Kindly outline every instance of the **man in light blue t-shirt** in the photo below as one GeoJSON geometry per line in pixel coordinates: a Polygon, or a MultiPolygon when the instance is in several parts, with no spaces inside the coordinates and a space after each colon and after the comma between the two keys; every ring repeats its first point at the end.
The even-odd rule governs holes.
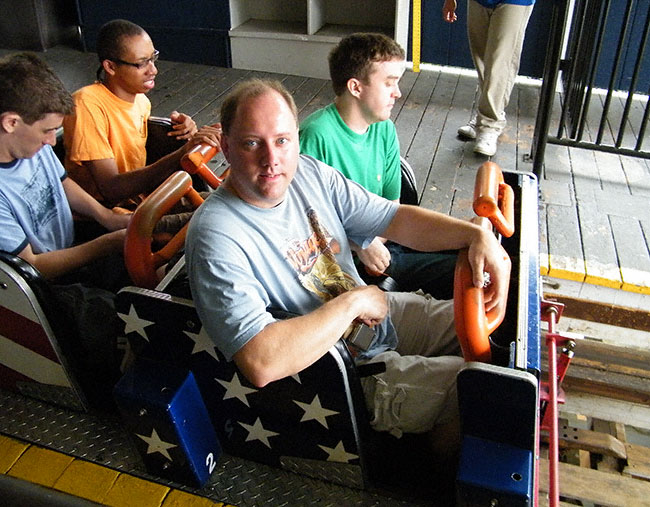
{"type": "Polygon", "coordinates": [[[297,113],[293,99],[280,82],[255,80],[240,83],[225,100],[221,108],[222,150],[232,169],[223,185],[210,195],[191,219],[186,242],[186,264],[195,307],[208,335],[249,381],[258,386],[298,373],[322,357],[342,337],[348,338],[362,323],[375,329],[374,338],[365,352],[349,342],[357,361],[385,363],[385,372],[362,379],[373,428],[400,436],[405,432],[429,433],[434,450],[447,454],[459,450],[459,425],[455,378],[463,363],[454,331],[452,303],[412,293],[389,293],[363,283],[354,267],[349,241],[366,246],[377,235],[425,251],[468,247],[476,285],[483,286],[483,270],[489,272],[493,281],[487,288],[487,310],[505,305],[510,262],[495,237],[477,225],[415,206],[403,206],[370,193],[329,166],[299,152],[297,113]],[[293,319],[275,320],[271,309],[297,314],[293,319]]]}
{"type": "Polygon", "coordinates": [[[68,177],[52,149],[56,142],[56,131],[61,126],[64,115],[73,110],[72,98],[63,85],[46,64],[30,53],[9,55],[0,61],[0,194],[0,249],[13,254],[28,262],[53,283],[53,291],[57,307],[77,324],[81,350],[75,350],[89,381],[105,396],[119,372],[116,345],[120,322],[113,306],[114,291],[120,287],[106,285],[108,280],[117,284],[128,281],[121,254],[130,215],[116,213],[100,204],[68,177]],[[72,211],[95,220],[111,231],[83,244],[75,244],[72,211]],[[81,285],[85,275],[92,276],[96,286],[81,285]],[[89,267],[96,262],[102,262],[102,266],[89,267]],[[113,277],[106,271],[113,267],[113,277]],[[108,259],[117,259],[113,262],[104,262],[108,259]]]}
{"type": "Polygon", "coordinates": [[[4,231],[0,240],[0,249],[15,254],[30,263],[47,278],[55,279],[108,254],[121,252],[127,225],[131,216],[117,213],[102,206],[68,177],[52,149],[56,142],[56,131],[61,125],[64,114],[71,112],[73,107],[72,99],[59,80],[43,62],[31,54],[17,54],[0,61],[0,174],[2,178],[0,189],[0,228],[4,231]],[[73,246],[74,235],[72,211],[91,218],[113,231],[85,244],[73,246]]]}
{"type": "MultiPolygon", "coordinates": [[[[401,190],[400,148],[395,126],[390,119],[392,108],[401,95],[399,81],[404,71],[405,52],[392,38],[379,33],[355,33],[344,38],[331,51],[329,57],[330,76],[336,97],[333,103],[311,114],[300,124],[300,145],[301,151],[339,170],[347,177],[363,186],[366,190],[392,201],[399,202],[401,190]]],[[[351,245],[360,261],[361,274],[385,274],[397,280],[400,291],[413,291],[419,289],[439,299],[451,299],[453,295],[453,276],[456,260],[456,253],[417,252],[377,236],[365,249],[355,244],[351,245]]]]}

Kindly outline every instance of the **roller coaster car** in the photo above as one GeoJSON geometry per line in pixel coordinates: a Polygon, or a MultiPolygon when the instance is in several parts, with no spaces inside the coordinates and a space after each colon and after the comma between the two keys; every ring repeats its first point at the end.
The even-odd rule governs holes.
{"type": "MultiPolygon", "coordinates": [[[[75,331],[76,326],[54,306],[51,286],[33,266],[14,255],[0,251],[0,388],[21,393],[53,404],[86,411],[91,405],[84,378],[79,373],[77,351],[80,338],[75,331]]],[[[176,139],[167,135],[171,128],[171,122],[168,118],[151,117],[148,122],[148,131],[147,147],[148,161],[155,160],[167,153],[176,150],[180,145],[176,139]]],[[[61,129],[57,134],[57,143],[54,150],[62,163],[65,155],[61,129]]],[[[200,178],[194,178],[195,184],[202,188],[204,184],[200,178]]]]}
{"type": "MultiPolygon", "coordinates": [[[[52,404],[79,410],[88,410],[94,403],[84,388],[85,382],[79,373],[78,345],[80,338],[75,331],[75,325],[55,307],[51,286],[32,265],[12,254],[0,251],[0,388],[30,396],[52,404]]],[[[147,159],[149,163],[178,148],[180,142],[166,134],[171,130],[171,121],[167,118],[151,117],[148,122],[147,159]]],[[[192,174],[191,187],[199,190],[207,188],[206,183],[215,188],[221,181],[213,179],[205,163],[215,154],[197,151],[187,158],[198,157],[194,168],[186,165],[192,174]]],[[[418,200],[412,168],[403,160],[403,176],[405,196],[411,202],[418,200]]],[[[54,151],[63,163],[65,156],[62,128],[57,134],[57,142],[54,151]]],[[[93,229],[96,234],[100,229],[93,229]]]]}
{"type": "MultiPolygon", "coordinates": [[[[375,488],[395,469],[385,454],[386,440],[370,427],[360,383],[361,376],[374,373],[356,367],[344,341],[340,341],[318,361],[298,374],[272,383],[261,389],[254,387],[213,345],[200,322],[188,292],[182,258],[155,288],[128,287],[119,292],[116,304],[119,314],[126,324],[125,333],[137,356],[184,368],[193,373],[222,447],[226,453],[350,486],[375,488]]],[[[495,172],[491,166],[489,172],[495,197],[510,188],[512,213],[517,216],[516,226],[502,242],[513,263],[506,318],[497,330],[479,319],[488,319],[483,312],[473,317],[481,328],[491,332],[488,346],[490,362],[469,361],[457,377],[462,422],[463,440],[460,470],[457,477],[457,494],[461,505],[533,505],[535,499],[540,361],[537,182],[530,174],[495,172]]]]}
{"type": "MultiPolygon", "coordinates": [[[[386,440],[370,428],[359,377],[373,373],[356,367],[343,340],[338,342],[325,356],[299,374],[256,389],[215,349],[204,331],[189,297],[182,258],[154,288],[125,287],[117,296],[116,307],[125,324],[125,334],[137,355],[193,372],[219,440],[227,453],[341,484],[365,488],[379,486],[393,470],[386,458],[386,440]]],[[[506,319],[497,330],[490,329],[490,362],[468,362],[457,378],[463,430],[463,447],[456,487],[461,504],[533,505],[534,499],[540,365],[539,300],[540,296],[537,236],[537,183],[532,175],[521,173],[503,173],[504,180],[514,191],[515,233],[502,241],[513,263],[506,319]]],[[[51,303],[50,287],[33,267],[13,255],[0,253],[0,387],[74,409],[88,409],[89,403],[76,369],[75,344],[78,339],[51,303]]],[[[417,204],[417,193],[412,175],[403,167],[402,177],[411,193],[411,203],[417,204]]],[[[184,174],[185,186],[192,187],[184,174]]]]}

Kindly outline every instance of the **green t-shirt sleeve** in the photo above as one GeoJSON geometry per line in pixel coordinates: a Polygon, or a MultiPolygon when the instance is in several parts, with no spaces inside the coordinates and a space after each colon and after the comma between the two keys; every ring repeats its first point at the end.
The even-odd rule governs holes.
{"type": "Polygon", "coordinates": [[[382,196],[387,199],[392,200],[399,200],[401,192],[401,176],[400,151],[399,142],[393,122],[389,122],[386,134],[386,167],[382,196]]]}
{"type": "Polygon", "coordinates": [[[306,127],[301,126],[299,134],[300,153],[312,156],[318,160],[326,162],[325,158],[326,148],[325,141],[318,131],[318,129],[310,128],[308,124],[306,127]]]}

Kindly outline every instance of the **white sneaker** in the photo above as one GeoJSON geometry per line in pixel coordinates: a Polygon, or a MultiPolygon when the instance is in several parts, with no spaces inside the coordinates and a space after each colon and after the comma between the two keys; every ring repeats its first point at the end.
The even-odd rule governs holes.
{"type": "Polygon", "coordinates": [[[470,139],[476,139],[477,135],[476,126],[476,119],[472,118],[467,124],[462,126],[458,128],[457,133],[462,137],[470,139]]]}
{"type": "Polygon", "coordinates": [[[500,134],[499,132],[491,131],[483,131],[478,133],[473,151],[477,153],[482,154],[488,156],[495,156],[497,149],[497,141],[500,134]]]}

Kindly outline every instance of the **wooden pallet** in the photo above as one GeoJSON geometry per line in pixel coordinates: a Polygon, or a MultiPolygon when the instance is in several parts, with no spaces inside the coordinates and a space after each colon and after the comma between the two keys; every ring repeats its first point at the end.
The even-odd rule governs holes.
{"type": "MultiPolygon", "coordinates": [[[[563,411],[560,404],[559,446],[561,462],[559,468],[561,505],[606,506],[650,506],[650,442],[641,444],[628,441],[625,424],[632,410],[650,405],[650,352],[643,350],[603,343],[589,339],[577,340],[575,352],[562,386],[568,398],[577,393],[587,393],[597,399],[600,407],[618,405],[618,413],[608,412],[614,420],[563,411]]],[[[540,472],[540,506],[548,505],[548,469],[547,448],[542,444],[540,472]]],[[[547,435],[542,434],[542,443],[547,443],[547,435]]],[[[547,365],[545,356],[541,365],[547,365]]]]}
{"type": "MultiPolygon", "coordinates": [[[[625,434],[625,427],[623,423],[593,419],[589,430],[573,426],[566,420],[562,420],[560,426],[560,456],[561,462],[559,468],[561,505],[608,506],[618,506],[625,507],[650,505],[650,447],[628,443],[625,434]]],[[[548,506],[548,459],[544,457],[540,460],[540,506],[548,506]]],[[[542,456],[547,451],[543,447],[542,456]]]]}

